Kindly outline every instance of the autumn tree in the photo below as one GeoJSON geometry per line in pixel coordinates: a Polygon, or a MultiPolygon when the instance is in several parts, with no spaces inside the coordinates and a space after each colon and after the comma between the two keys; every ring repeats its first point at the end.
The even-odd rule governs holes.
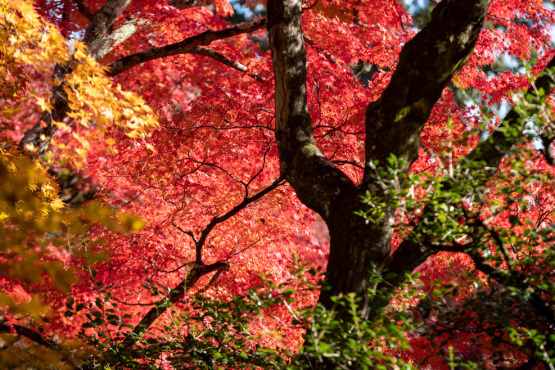
{"type": "MultiPolygon", "coordinates": [[[[0,273],[5,299],[0,329],[60,352],[67,345],[53,341],[51,336],[79,337],[102,351],[85,361],[123,366],[122,352],[139,362],[151,357],[156,365],[214,364],[225,356],[228,366],[277,366],[270,354],[255,349],[299,348],[305,339],[303,350],[287,357],[294,366],[373,366],[390,356],[418,366],[448,367],[447,359],[496,366],[553,366],[553,249],[552,128],[553,52],[551,43],[552,7],[541,1],[445,0],[416,9],[412,2],[364,0],[332,1],[270,0],[266,3],[211,1],[82,0],[36,1],[33,6],[4,0],[0,3],[2,94],[2,179],[22,185],[2,187],[2,233],[10,236],[0,250],[6,273],[0,273]],[[55,276],[60,265],[71,268],[75,281],[50,279],[26,281],[17,266],[29,265],[29,248],[33,250],[32,261],[56,261],[58,267],[44,268],[41,276],[55,276]],[[412,354],[400,345],[386,354],[378,342],[389,339],[399,313],[408,315],[401,320],[421,323],[398,336],[413,346],[412,354]],[[316,335],[299,313],[317,303],[330,328],[316,335]],[[314,288],[318,278],[304,272],[291,276],[296,258],[312,267],[327,267],[321,292],[314,288]],[[32,320],[14,302],[33,298],[50,308],[50,313],[35,314],[32,320]],[[359,331],[360,352],[345,353],[340,335],[351,333],[351,324],[359,331]],[[262,283],[272,287],[263,304],[252,291],[262,283]],[[219,314],[228,317],[227,332],[215,335],[219,314]],[[423,286],[413,298],[407,296],[417,283],[410,274],[418,271],[423,286]],[[51,218],[64,210],[61,200],[81,216],[51,218]],[[146,226],[138,232],[138,221],[122,212],[139,214],[146,226]],[[192,297],[212,298],[211,305],[192,297]],[[175,321],[179,311],[188,319],[175,321]],[[94,195],[97,202],[81,204],[94,195]],[[211,338],[200,329],[210,327],[211,338]]],[[[69,349],[59,358],[62,363],[72,363],[69,349]]]]}

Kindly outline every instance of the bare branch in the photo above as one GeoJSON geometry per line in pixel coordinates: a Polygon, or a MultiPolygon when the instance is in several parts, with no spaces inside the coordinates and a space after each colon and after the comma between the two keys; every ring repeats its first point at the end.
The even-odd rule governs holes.
{"type": "Polygon", "coordinates": [[[11,333],[12,329],[19,335],[27,338],[39,344],[51,349],[58,350],[60,349],[60,346],[54,342],[46,338],[39,333],[35,331],[20,325],[15,324],[10,326],[1,322],[0,323],[0,333],[11,333]]]}
{"type": "MultiPolygon", "coordinates": [[[[337,65],[340,66],[340,65],[336,60],[330,53],[320,46],[312,39],[307,35],[303,33],[303,38],[306,43],[312,46],[327,57],[329,58],[332,63],[337,65]]],[[[319,1],[316,1],[313,5],[307,8],[303,8],[303,10],[308,9],[309,9],[315,5],[319,1]]]]}
{"type": "Polygon", "coordinates": [[[280,177],[267,187],[251,197],[245,197],[243,201],[222,216],[214,217],[202,232],[200,238],[196,241],[191,232],[185,230],[175,225],[181,231],[191,236],[195,240],[196,254],[194,265],[187,277],[166,296],[154,304],[154,307],[148,312],[134,329],[127,337],[122,344],[123,348],[127,348],[135,344],[138,339],[154,322],[159,317],[166,312],[169,306],[181,300],[187,291],[196,284],[201,277],[212,272],[217,271],[215,275],[211,280],[208,287],[215,282],[221,272],[229,270],[230,264],[226,259],[206,266],[202,260],[202,249],[207,238],[216,225],[227,220],[235,215],[251,203],[259,199],[273,190],[282,184],[284,180],[280,177]]]}
{"type": "Polygon", "coordinates": [[[110,70],[107,74],[110,76],[114,76],[127,70],[137,65],[153,60],[175,55],[192,53],[196,47],[208,45],[214,41],[224,39],[238,35],[248,33],[266,27],[266,18],[245,22],[223,30],[215,31],[209,30],[176,43],[160,47],[154,47],[122,58],[111,65],[110,70]]]}
{"type": "Polygon", "coordinates": [[[208,6],[213,4],[214,0],[173,0],[168,2],[168,5],[172,6],[180,10],[196,7],[203,6],[208,6]]]}
{"type": "Polygon", "coordinates": [[[279,177],[281,178],[276,179],[272,184],[256,194],[250,197],[245,197],[243,201],[232,209],[223,215],[213,218],[203,231],[197,243],[197,251],[203,247],[207,237],[214,228],[218,224],[227,220],[232,217],[238,213],[248,205],[259,199],[273,190],[284,183],[284,177],[279,177]]]}
{"type": "Polygon", "coordinates": [[[195,47],[191,53],[208,57],[213,59],[221,63],[246,74],[256,80],[260,82],[264,82],[267,80],[255,72],[249,72],[248,67],[240,63],[228,58],[212,49],[201,47],[195,47]]]}

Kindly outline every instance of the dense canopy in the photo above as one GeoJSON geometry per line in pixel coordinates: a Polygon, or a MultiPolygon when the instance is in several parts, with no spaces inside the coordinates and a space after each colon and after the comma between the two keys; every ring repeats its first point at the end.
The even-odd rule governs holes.
{"type": "Polygon", "coordinates": [[[379,368],[555,368],[554,266],[555,218],[553,98],[555,51],[552,40],[555,7],[547,0],[314,0],[229,0],[0,0],[0,367],[137,368],[379,368]]]}

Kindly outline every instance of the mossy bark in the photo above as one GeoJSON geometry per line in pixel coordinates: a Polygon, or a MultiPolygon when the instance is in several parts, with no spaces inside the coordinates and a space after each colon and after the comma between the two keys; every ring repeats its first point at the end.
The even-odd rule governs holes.
{"type": "MultiPolygon", "coordinates": [[[[312,134],[312,124],[308,109],[306,91],[306,57],[301,24],[302,0],[268,0],[268,29],[275,75],[276,136],[282,173],[303,203],[321,215],[328,225],[331,238],[331,248],[326,277],[331,289],[321,293],[320,302],[331,308],[331,296],[353,292],[365,297],[371,282],[371,269],[393,268],[400,273],[411,271],[430,255],[429,249],[419,246],[406,247],[406,260],[401,261],[390,257],[395,209],[392,205],[385,209],[383,217],[376,224],[367,224],[364,219],[354,213],[364,208],[360,197],[368,191],[387,201],[387,189],[380,189],[374,185],[373,171],[367,168],[362,184],[355,184],[328,159],[319,150],[312,134]],[[400,268],[391,265],[396,262],[400,268]]],[[[419,135],[441,93],[456,72],[466,63],[472,53],[491,0],[445,0],[436,7],[428,25],[403,48],[398,65],[382,97],[368,106],[366,114],[366,162],[377,160],[383,166],[392,153],[405,162],[400,171],[406,172],[418,156],[419,135]]],[[[367,316],[371,315],[372,308],[363,301],[367,316]]]]}

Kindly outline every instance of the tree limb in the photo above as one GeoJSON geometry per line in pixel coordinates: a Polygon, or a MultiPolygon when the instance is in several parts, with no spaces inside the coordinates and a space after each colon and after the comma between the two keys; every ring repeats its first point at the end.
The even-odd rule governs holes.
{"type": "Polygon", "coordinates": [[[269,0],[268,5],[268,31],[272,54],[275,84],[276,130],[276,137],[279,153],[281,172],[292,186],[300,200],[306,205],[320,214],[327,221],[329,222],[332,206],[356,195],[356,185],[328,159],[320,151],[312,134],[312,122],[308,111],[306,87],[307,72],[306,67],[306,55],[301,24],[302,0],[269,0]]]}
{"type": "MultiPolygon", "coordinates": [[[[52,112],[45,112],[32,128],[26,132],[19,145],[22,150],[28,145],[38,148],[38,154],[41,155],[47,150],[51,139],[57,130],[57,126],[52,123],[53,120],[59,122],[63,121],[66,117],[69,110],[67,103],[67,95],[63,89],[63,84],[53,88],[53,98],[51,103],[53,106],[52,112]]],[[[132,0],[108,0],[94,16],[91,24],[87,30],[83,41],[87,46],[88,53],[96,59],[102,55],[101,48],[103,45],[104,35],[129,4],[132,0]]],[[[66,75],[72,73],[72,68],[66,65],[56,65],[53,76],[57,80],[64,81],[66,75]]]]}
{"type": "Polygon", "coordinates": [[[104,36],[116,20],[132,1],[130,0],[107,0],[93,17],[92,23],[88,28],[82,41],[87,45],[87,52],[96,60],[100,59],[99,57],[99,49],[103,42],[104,36]]]}
{"type": "Polygon", "coordinates": [[[248,67],[221,54],[212,49],[201,47],[195,47],[191,53],[208,57],[213,59],[221,63],[246,74],[259,82],[266,82],[266,79],[255,72],[250,72],[248,67]]]}
{"type": "Polygon", "coordinates": [[[230,267],[230,263],[224,260],[208,265],[204,265],[201,261],[200,264],[195,263],[192,269],[186,278],[172,290],[168,295],[157,302],[154,305],[135,327],[132,332],[129,333],[121,344],[122,349],[127,349],[136,343],[153,323],[162,315],[166,312],[169,307],[183,298],[186,292],[196,284],[201,277],[215,271],[225,270],[226,272],[230,267]]]}
{"type": "Polygon", "coordinates": [[[208,45],[214,41],[224,39],[238,35],[255,31],[266,27],[266,19],[262,18],[257,20],[242,23],[232,27],[223,30],[215,31],[209,30],[194,36],[185,39],[179,42],[161,47],[155,47],[124,57],[110,65],[110,69],[107,75],[114,76],[127,70],[137,65],[153,60],[180,54],[192,53],[195,47],[208,45]]]}
{"type": "Polygon", "coordinates": [[[58,344],[48,339],[39,333],[35,331],[20,325],[16,324],[12,325],[8,325],[0,321],[0,333],[13,333],[13,330],[18,335],[26,338],[49,349],[57,351],[62,351],[62,360],[67,361],[67,365],[68,365],[73,369],[81,369],[81,367],[71,358],[71,354],[69,350],[58,344]]]}
{"type": "MultiPolygon", "coordinates": [[[[486,161],[486,168],[496,169],[504,156],[509,152],[511,148],[519,137],[507,138],[501,130],[497,130],[492,133],[488,139],[482,142],[462,160],[463,166],[480,161],[486,161]]],[[[415,245],[413,241],[405,240],[401,244],[391,257],[388,269],[401,275],[412,272],[430,256],[438,252],[422,245],[415,245]]],[[[549,95],[555,88],[555,82],[550,75],[543,75],[537,79],[534,83],[535,88],[539,90],[541,88],[549,95]]],[[[511,125],[518,125],[519,115],[514,107],[505,117],[504,121],[511,125]]],[[[449,191],[452,187],[448,181],[443,184],[443,191],[449,191]]],[[[555,67],[555,56],[546,67],[546,69],[555,67]]],[[[423,214],[429,214],[433,213],[428,205],[424,209],[423,214]]],[[[527,92],[529,94],[536,94],[534,87],[530,87],[527,92]]],[[[481,181],[483,182],[490,177],[486,177],[481,181]]],[[[495,240],[498,245],[501,240],[495,240]]]]}
{"type": "Polygon", "coordinates": [[[195,7],[213,5],[211,4],[215,1],[213,0],[173,0],[168,2],[168,5],[172,6],[175,8],[180,10],[187,9],[195,7]]]}
{"type": "Polygon", "coordinates": [[[247,197],[239,204],[223,215],[213,218],[203,231],[197,241],[193,234],[182,229],[176,225],[181,231],[192,237],[195,242],[195,261],[193,267],[185,279],[184,279],[165,297],[159,300],[135,327],[122,343],[123,348],[128,348],[136,343],[137,341],[154,322],[159,317],[166,312],[169,306],[174,304],[183,298],[188,289],[194,286],[201,277],[210,273],[216,271],[215,275],[204,289],[205,289],[213,284],[222,271],[227,271],[230,267],[230,263],[226,260],[219,261],[215,263],[207,265],[202,261],[202,249],[207,238],[210,233],[216,225],[227,220],[235,215],[251,203],[261,198],[279,186],[283,183],[283,178],[280,177],[267,187],[253,196],[247,197]]]}
{"type": "MultiPolygon", "coordinates": [[[[485,161],[488,168],[497,169],[503,157],[510,152],[511,147],[519,140],[519,137],[507,137],[504,133],[502,129],[498,128],[484,141],[478,144],[478,146],[463,159],[469,163],[480,161],[485,161]]],[[[536,95],[538,89],[543,89],[547,97],[555,88],[555,81],[553,75],[549,74],[544,74],[536,79],[532,86],[527,90],[526,94],[536,95]]],[[[519,125],[520,116],[514,106],[507,114],[503,120],[508,126],[515,126],[519,125]]],[[[544,70],[555,68],[555,57],[553,57],[544,70]]]]}
{"type": "Polygon", "coordinates": [[[529,299],[527,301],[546,322],[551,323],[555,322],[555,310],[550,304],[534,291],[533,287],[528,283],[529,279],[520,272],[515,270],[510,271],[504,271],[491,266],[482,255],[469,248],[465,248],[464,252],[471,257],[475,265],[475,268],[493,279],[498,283],[506,287],[517,287],[525,294],[529,295],[529,299]]]}
{"type": "Polygon", "coordinates": [[[20,325],[15,324],[10,326],[4,323],[0,323],[0,333],[12,333],[12,329],[19,335],[27,338],[33,341],[50,349],[59,350],[60,346],[54,342],[47,339],[39,333],[35,331],[20,325]]]}
{"type": "MultiPolygon", "coordinates": [[[[434,8],[430,22],[413,38],[402,49],[397,66],[387,87],[384,91],[381,98],[369,104],[366,113],[366,162],[378,160],[380,167],[384,165],[391,153],[405,162],[401,170],[406,173],[411,165],[418,156],[420,133],[428,119],[433,107],[440,97],[442,92],[457,71],[461,69],[471,55],[483,24],[491,0],[444,0],[434,8]]],[[[365,188],[371,184],[374,172],[367,167],[363,184],[365,188]]]]}
{"type": "Polygon", "coordinates": [[[89,11],[88,10],[85,5],[83,1],[84,0],[74,0],[74,2],[76,5],[80,13],[87,19],[92,22],[94,17],[94,14],[89,11]]]}
{"type": "Polygon", "coordinates": [[[115,30],[105,37],[102,40],[98,46],[94,56],[97,61],[101,59],[113,50],[114,46],[115,46],[125,41],[137,32],[137,25],[141,25],[147,22],[143,20],[133,19],[132,20],[125,22],[122,26],[115,30]]]}

